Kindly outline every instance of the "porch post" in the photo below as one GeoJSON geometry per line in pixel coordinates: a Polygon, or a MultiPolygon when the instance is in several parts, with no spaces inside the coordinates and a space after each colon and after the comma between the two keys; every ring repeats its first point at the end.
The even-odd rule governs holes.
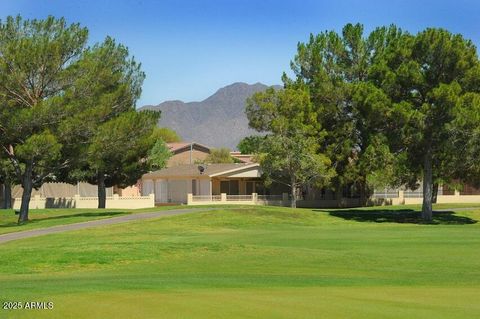
{"type": "Polygon", "coordinates": [[[461,195],[459,190],[455,189],[454,191],[454,195],[456,199],[460,200],[460,197],[461,195]]]}
{"type": "Polygon", "coordinates": [[[212,180],[210,177],[209,182],[209,192],[210,200],[213,201],[213,187],[212,180]]]}
{"type": "Polygon", "coordinates": [[[399,203],[403,205],[405,204],[405,201],[404,190],[400,190],[399,189],[398,194],[399,203]]]}
{"type": "Polygon", "coordinates": [[[188,193],[187,196],[187,205],[193,205],[193,197],[192,193],[188,193]]]}

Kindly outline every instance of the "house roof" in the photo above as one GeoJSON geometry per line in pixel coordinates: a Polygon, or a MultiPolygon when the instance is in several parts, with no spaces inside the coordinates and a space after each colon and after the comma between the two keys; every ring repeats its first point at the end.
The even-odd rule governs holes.
{"type": "Polygon", "coordinates": [[[192,142],[175,142],[173,143],[167,143],[169,150],[175,154],[186,150],[190,150],[191,147],[195,149],[198,149],[209,153],[211,149],[207,146],[198,143],[192,142]]]}
{"type": "Polygon", "coordinates": [[[156,178],[179,177],[198,177],[205,176],[209,177],[220,176],[224,174],[232,173],[246,169],[259,167],[259,164],[255,163],[234,163],[230,164],[211,164],[207,165],[202,175],[198,169],[199,165],[192,164],[186,165],[182,165],[171,167],[156,171],[144,174],[142,178],[156,178]]]}
{"type": "Polygon", "coordinates": [[[253,163],[254,155],[250,154],[243,154],[240,152],[236,151],[232,151],[231,153],[230,151],[230,155],[235,158],[239,160],[244,163],[253,163]]]}

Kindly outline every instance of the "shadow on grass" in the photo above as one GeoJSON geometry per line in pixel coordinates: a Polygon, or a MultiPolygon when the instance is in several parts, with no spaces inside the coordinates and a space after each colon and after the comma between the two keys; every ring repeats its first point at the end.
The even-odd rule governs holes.
{"type": "Polygon", "coordinates": [[[322,210],[327,212],[332,216],[354,221],[361,222],[390,223],[424,224],[458,225],[471,224],[477,223],[477,221],[468,217],[456,215],[454,211],[449,211],[433,212],[433,217],[431,222],[425,222],[421,217],[421,212],[410,209],[397,210],[361,209],[347,209],[345,210],[322,210]]]}
{"type": "MultiPolygon", "coordinates": [[[[45,221],[62,219],[69,218],[94,217],[113,217],[113,216],[129,214],[130,213],[124,212],[111,212],[105,211],[107,212],[90,212],[74,214],[62,215],[36,219],[31,219],[26,223],[22,224],[24,225],[27,224],[31,224],[45,221]]],[[[20,225],[16,222],[12,222],[1,224],[0,223],[0,228],[19,226],[20,225]]]]}

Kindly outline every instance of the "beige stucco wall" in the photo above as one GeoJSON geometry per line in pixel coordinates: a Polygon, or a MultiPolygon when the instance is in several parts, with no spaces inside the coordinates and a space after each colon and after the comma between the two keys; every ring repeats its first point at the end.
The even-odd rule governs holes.
{"type": "MultiPolygon", "coordinates": [[[[36,195],[31,198],[29,205],[29,209],[59,208],[98,208],[98,197],[83,197],[77,196],[66,198],[46,198],[36,195]]],[[[134,209],[155,207],[154,197],[153,194],[149,196],[121,197],[117,195],[108,196],[106,200],[106,208],[127,209],[134,209]]],[[[14,209],[20,209],[21,203],[21,198],[14,198],[12,204],[14,209]]]]}
{"type": "MultiPolygon", "coordinates": [[[[437,203],[480,203],[480,195],[440,195],[438,196],[437,197],[437,203]]],[[[404,200],[404,204],[422,204],[423,200],[423,198],[405,198],[404,200]]]]}

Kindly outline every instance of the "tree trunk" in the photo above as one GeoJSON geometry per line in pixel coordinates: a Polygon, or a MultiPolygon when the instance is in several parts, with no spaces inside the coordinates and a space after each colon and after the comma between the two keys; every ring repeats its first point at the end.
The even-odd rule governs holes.
{"type": "Polygon", "coordinates": [[[97,177],[98,179],[98,207],[99,209],[103,209],[106,208],[106,193],[105,180],[105,176],[103,172],[99,172],[97,177]]]}
{"type": "Polygon", "coordinates": [[[19,216],[18,223],[22,223],[28,221],[29,205],[30,200],[33,187],[32,173],[33,169],[33,163],[27,163],[25,167],[25,172],[22,179],[23,195],[22,193],[21,206],[19,216]]]}
{"type": "Polygon", "coordinates": [[[4,199],[3,208],[6,209],[11,209],[12,207],[12,195],[11,184],[7,181],[5,181],[4,186],[4,193],[3,195],[4,199]]]}
{"type": "Polygon", "coordinates": [[[433,188],[432,167],[432,163],[431,152],[428,150],[426,153],[424,160],[423,181],[423,197],[422,214],[422,218],[426,221],[432,221],[432,208],[433,188]]]}
{"type": "Polygon", "coordinates": [[[438,183],[434,183],[433,185],[432,200],[432,204],[433,204],[437,203],[437,199],[438,193],[439,185],[438,183]]]}
{"type": "Polygon", "coordinates": [[[296,192],[296,179],[297,178],[293,177],[291,179],[291,197],[292,195],[291,204],[291,208],[296,208],[296,203],[297,199],[296,192]]]}

